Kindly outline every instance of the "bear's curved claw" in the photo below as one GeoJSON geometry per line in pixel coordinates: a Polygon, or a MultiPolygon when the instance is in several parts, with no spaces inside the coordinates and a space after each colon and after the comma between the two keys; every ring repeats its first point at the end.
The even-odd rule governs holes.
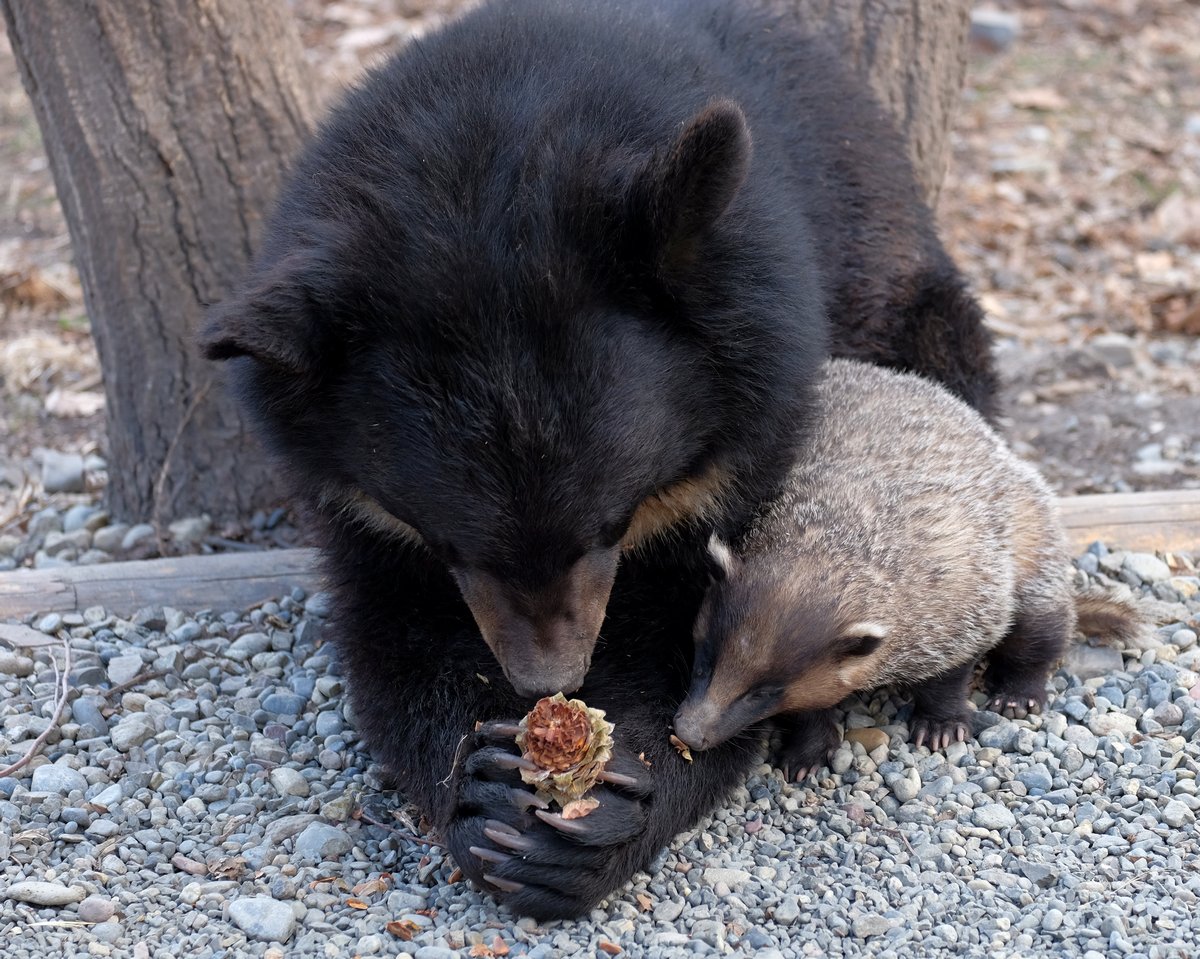
{"type": "Polygon", "coordinates": [[[513,893],[518,893],[526,889],[525,884],[501,878],[485,872],[482,877],[485,882],[504,892],[513,893]]]}
{"type": "Polygon", "coordinates": [[[508,855],[485,847],[471,846],[468,851],[477,858],[484,862],[496,864],[502,864],[508,862],[512,857],[508,855]]]}
{"type": "Polygon", "coordinates": [[[493,760],[494,763],[502,768],[513,769],[523,769],[529,771],[535,771],[539,769],[537,765],[531,761],[520,756],[508,753],[503,753],[496,756],[493,760]]]}
{"type": "Polygon", "coordinates": [[[542,821],[562,832],[570,835],[579,836],[586,835],[589,831],[585,823],[578,820],[567,820],[560,814],[537,809],[534,814],[542,821]]]}
{"type": "Polygon", "coordinates": [[[520,810],[524,811],[531,807],[536,807],[539,809],[545,809],[549,808],[549,803],[536,793],[524,790],[514,788],[510,790],[510,797],[514,806],[520,810]]]}
{"type": "Polygon", "coordinates": [[[635,788],[639,787],[639,780],[634,777],[608,770],[604,770],[599,773],[598,780],[613,785],[635,788]]]}
{"type": "Polygon", "coordinates": [[[487,820],[483,829],[483,835],[495,844],[523,853],[528,852],[535,848],[535,843],[524,836],[518,831],[496,820],[487,820]]]}

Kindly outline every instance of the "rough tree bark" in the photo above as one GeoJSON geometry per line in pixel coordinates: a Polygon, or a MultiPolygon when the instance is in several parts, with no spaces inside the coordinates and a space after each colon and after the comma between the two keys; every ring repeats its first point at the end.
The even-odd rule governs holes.
{"type": "Polygon", "coordinates": [[[195,353],[191,336],[205,305],[219,300],[242,274],[264,212],[290,158],[309,128],[313,111],[299,43],[286,4],[218,0],[0,0],[22,80],[34,106],[69,229],[104,376],[107,401],[110,507],[118,517],[163,520],[207,511],[216,518],[242,517],[279,499],[274,473],[251,439],[226,388],[210,382],[218,370],[195,353]]]}
{"type": "Polygon", "coordinates": [[[908,139],[910,154],[931,207],[935,206],[948,163],[950,127],[966,73],[970,0],[774,0],[799,14],[809,32],[825,34],[833,38],[857,70],[866,75],[877,97],[895,115],[898,127],[908,139]]]}

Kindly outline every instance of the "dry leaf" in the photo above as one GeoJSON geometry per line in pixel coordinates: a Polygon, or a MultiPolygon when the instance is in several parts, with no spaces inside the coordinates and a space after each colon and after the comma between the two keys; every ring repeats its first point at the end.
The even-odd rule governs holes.
{"type": "Polygon", "coordinates": [[[403,941],[411,941],[416,933],[419,932],[419,926],[411,920],[394,920],[386,923],[385,928],[388,933],[397,937],[403,941]]]}
{"type": "Polygon", "coordinates": [[[492,953],[496,956],[505,956],[509,954],[509,947],[499,935],[494,937],[491,947],[492,953]]]}
{"type": "Polygon", "coordinates": [[[491,949],[482,943],[476,943],[471,949],[469,953],[469,957],[484,957],[484,959],[493,955],[491,949]]]}
{"type": "Polygon", "coordinates": [[[1014,91],[1009,96],[1009,101],[1014,107],[1042,111],[1057,111],[1066,109],[1070,104],[1065,98],[1054,90],[1049,88],[1040,87],[1014,91]]]}
{"type": "Polygon", "coordinates": [[[369,908],[369,905],[365,902],[356,898],[351,898],[346,900],[346,904],[353,909],[365,910],[369,908]]]}
{"type": "Polygon", "coordinates": [[[436,919],[438,913],[436,909],[421,909],[413,911],[415,914],[425,916],[431,919],[436,919]]]}
{"type": "Polygon", "coordinates": [[[354,886],[352,890],[352,894],[357,897],[370,896],[387,890],[390,887],[391,873],[384,873],[377,877],[362,881],[354,886]]]}
{"type": "Polygon", "coordinates": [[[460,868],[456,867],[449,876],[447,880],[447,884],[454,884],[460,882],[463,878],[463,874],[460,868]]]}
{"type": "Polygon", "coordinates": [[[669,738],[672,746],[676,749],[683,759],[690,763],[693,759],[690,749],[686,744],[675,735],[671,734],[669,738]]]}
{"type": "Polygon", "coordinates": [[[343,890],[349,891],[349,886],[341,877],[335,876],[323,876],[312,880],[309,884],[309,889],[315,889],[319,884],[331,883],[343,890]]]}
{"type": "Polygon", "coordinates": [[[69,304],[69,299],[63,292],[46,280],[38,269],[32,268],[23,275],[11,275],[0,277],[0,303],[7,305],[25,306],[40,309],[61,309],[69,304]]]}
{"type": "Polygon", "coordinates": [[[563,808],[561,817],[565,820],[572,820],[582,818],[588,815],[600,805],[599,801],[593,798],[583,798],[567,803],[563,808]]]}
{"type": "Polygon", "coordinates": [[[638,893],[635,897],[642,911],[650,911],[653,905],[653,901],[649,896],[644,893],[638,893]]]}
{"type": "Polygon", "coordinates": [[[602,939],[598,943],[598,948],[610,955],[619,955],[622,951],[622,947],[607,940],[602,939]]]}
{"type": "Polygon", "coordinates": [[[638,758],[643,764],[647,768],[652,768],[652,764],[650,760],[646,758],[644,751],[639,753],[638,758]]]}
{"type": "Polygon", "coordinates": [[[246,870],[247,860],[239,855],[234,857],[222,857],[207,867],[211,876],[218,879],[233,880],[240,879],[246,870]]]}

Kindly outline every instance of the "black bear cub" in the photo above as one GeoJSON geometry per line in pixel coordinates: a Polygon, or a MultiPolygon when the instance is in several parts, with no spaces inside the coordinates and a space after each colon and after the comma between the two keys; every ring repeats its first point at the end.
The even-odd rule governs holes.
{"type": "Polygon", "coordinates": [[[817,365],[832,351],[937,377],[982,410],[990,412],[994,382],[980,313],[939,243],[899,140],[878,104],[802,26],[751,0],[509,0],[487,4],[413,45],[372,74],[333,111],[292,172],[246,282],[215,310],[200,340],[210,358],[235,360],[239,392],[314,519],[337,600],[337,641],[363,734],[441,831],[464,871],[522,911],[545,917],[583,913],[735,786],[751,759],[736,743],[685,767],[664,743],[686,683],[691,621],[700,602],[703,547],[712,531],[735,542],[757,507],[777,489],[803,437],[817,365]],[[536,814],[511,764],[512,741],[476,721],[518,717],[537,694],[578,690],[616,723],[616,783],[604,788],[601,808],[576,823],[536,814]]]}

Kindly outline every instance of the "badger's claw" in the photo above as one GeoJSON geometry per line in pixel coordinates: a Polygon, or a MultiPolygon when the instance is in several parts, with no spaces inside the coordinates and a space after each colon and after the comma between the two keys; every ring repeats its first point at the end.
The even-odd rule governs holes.
{"type": "Polygon", "coordinates": [[[926,744],[931,751],[942,751],[952,743],[964,741],[968,733],[968,727],[964,721],[956,720],[943,721],[930,719],[919,719],[914,723],[910,739],[916,748],[920,748],[926,744]]]}

